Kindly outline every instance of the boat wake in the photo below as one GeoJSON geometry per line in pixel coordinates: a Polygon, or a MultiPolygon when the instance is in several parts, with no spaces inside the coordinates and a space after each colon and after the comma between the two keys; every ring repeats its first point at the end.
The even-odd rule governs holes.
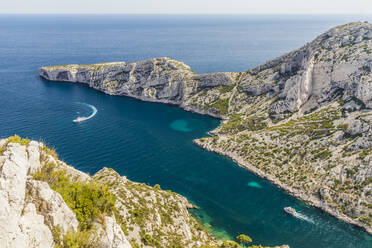
{"type": "Polygon", "coordinates": [[[91,115],[90,115],[86,117],[82,116],[83,117],[78,117],[72,121],[75,122],[82,122],[92,118],[96,115],[98,111],[97,110],[94,106],[89,104],[84,103],[80,103],[79,101],[79,104],[86,106],[92,109],[92,111],[91,115]]]}
{"type": "Polygon", "coordinates": [[[299,213],[294,209],[290,207],[286,207],[285,206],[284,211],[287,213],[291,215],[296,218],[309,222],[315,224],[313,220],[310,218],[300,213],[299,213]]]}
{"type": "Polygon", "coordinates": [[[292,215],[295,217],[302,220],[315,224],[313,220],[310,218],[300,213],[296,213],[298,214],[292,215]]]}

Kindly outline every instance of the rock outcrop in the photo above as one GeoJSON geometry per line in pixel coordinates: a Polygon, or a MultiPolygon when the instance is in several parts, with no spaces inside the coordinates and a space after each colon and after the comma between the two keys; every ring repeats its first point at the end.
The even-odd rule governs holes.
{"type": "MultiPolygon", "coordinates": [[[[121,176],[112,169],[104,168],[98,172],[94,176],[90,176],[67,165],[63,161],[59,160],[56,153],[41,143],[14,136],[0,141],[0,247],[8,248],[17,247],[86,247],[99,248],[166,247],[210,247],[216,248],[223,247],[220,241],[216,241],[187,210],[194,207],[186,198],[173,192],[162,190],[158,184],[152,187],[142,183],[135,183],[121,176]]],[[[233,241],[228,241],[236,244],[237,248],[241,247],[233,241]]]]}
{"type": "Polygon", "coordinates": [[[63,81],[84,83],[93,88],[112,95],[128,96],[147,101],[175,104],[186,110],[209,115],[225,119],[220,127],[210,133],[216,137],[196,140],[195,143],[209,150],[229,156],[237,161],[241,165],[270,180],[300,198],[323,209],[339,218],[362,227],[372,234],[372,139],[372,72],[372,24],[357,22],[336,27],[319,36],[313,41],[298,49],[245,72],[200,74],[193,73],[190,68],[181,62],[166,58],[155,59],[134,63],[107,63],[91,65],[73,65],[41,67],[40,74],[43,78],[53,81],[63,81]]]}
{"type": "Polygon", "coordinates": [[[149,245],[163,247],[181,246],[182,247],[197,247],[203,244],[212,244],[210,235],[205,232],[197,221],[189,214],[188,209],[195,207],[187,201],[187,199],[175,193],[161,190],[159,186],[151,187],[145,184],[135,183],[130,181],[124,177],[122,177],[112,169],[104,168],[94,175],[94,179],[103,184],[115,185],[113,192],[118,199],[115,206],[118,212],[121,217],[119,222],[125,231],[130,241],[134,244],[142,244],[144,240],[148,240],[149,245]]]}
{"type": "MultiPolygon", "coordinates": [[[[52,247],[53,243],[53,239],[52,234],[48,226],[44,224],[44,217],[37,212],[34,204],[26,201],[26,188],[28,171],[32,168],[28,156],[26,147],[19,144],[11,143],[7,145],[7,149],[3,151],[0,160],[0,247],[52,247]]],[[[1,140],[0,145],[4,146],[5,141],[1,140]]]]}
{"type": "Polygon", "coordinates": [[[62,230],[64,234],[69,230],[77,231],[79,223],[74,212],[68,207],[60,194],[53,190],[49,187],[48,183],[40,181],[29,179],[26,186],[26,193],[28,198],[34,205],[38,211],[44,218],[44,222],[51,228],[55,226],[59,226],[62,230]]]}
{"type": "MultiPolygon", "coordinates": [[[[45,165],[47,161],[66,169],[72,168],[48,154],[46,147],[41,143],[33,141],[23,140],[16,136],[0,140],[0,247],[59,247],[55,240],[61,237],[55,237],[55,229],[58,228],[62,236],[68,232],[77,232],[79,225],[76,215],[66,203],[60,194],[50,188],[47,182],[38,181],[33,179],[32,174],[36,172],[45,165]]],[[[109,218],[111,217],[107,217],[106,226],[99,225],[97,226],[106,231],[100,233],[100,247],[131,247],[125,236],[118,225],[109,218]]],[[[75,174],[75,170],[71,170],[70,173],[75,174]]],[[[77,174],[77,178],[81,175],[77,174]]]]}
{"type": "MultiPolygon", "coordinates": [[[[318,37],[312,42],[297,50],[277,58],[248,71],[239,73],[228,73],[222,72],[206,74],[196,74],[186,65],[182,62],[167,58],[161,58],[132,63],[119,62],[115,63],[105,63],[90,65],[67,65],[42,67],[39,75],[48,80],[84,83],[93,88],[112,95],[128,96],[147,101],[160,102],[179,105],[188,110],[199,112],[222,118],[228,114],[227,109],[220,108],[220,99],[231,98],[238,100],[240,94],[258,97],[277,97],[277,101],[270,104],[269,109],[275,116],[283,118],[285,114],[299,111],[303,113],[327,104],[336,98],[353,97],[359,99],[367,109],[372,107],[372,94],[370,74],[371,68],[371,39],[372,35],[371,24],[365,23],[352,23],[334,28],[318,37]],[[238,91],[233,91],[234,86],[237,86],[238,91]]],[[[233,107],[243,107],[232,102],[233,107]]],[[[235,108],[228,112],[236,112],[235,108]]],[[[225,100],[224,105],[230,105],[225,100]]]]}
{"type": "MultiPolygon", "coordinates": [[[[152,187],[142,183],[135,183],[121,176],[112,169],[104,168],[98,172],[92,177],[67,165],[63,161],[59,160],[56,153],[41,143],[14,136],[0,141],[0,247],[8,248],[17,247],[90,247],[94,248],[171,247],[207,247],[216,248],[223,247],[221,241],[217,241],[208,233],[204,229],[188,211],[189,208],[195,208],[186,198],[173,192],[162,190],[158,184],[152,187]]],[[[233,241],[228,241],[236,244],[237,248],[241,247],[233,241]]]]}
{"type": "Polygon", "coordinates": [[[222,87],[234,85],[234,73],[219,73],[200,75],[193,73],[189,67],[183,63],[169,58],[158,58],[139,62],[131,63],[118,62],[116,63],[104,63],[92,65],[75,65],[44,67],[40,68],[40,75],[44,78],[53,81],[57,81],[74,82],[86,84],[95,89],[111,95],[115,95],[128,96],[145,101],[157,102],[178,105],[184,108],[188,108],[192,107],[193,111],[218,117],[222,116],[217,109],[199,108],[184,102],[185,100],[191,98],[194,94],[203,90],[218,87],[222,87]]]}

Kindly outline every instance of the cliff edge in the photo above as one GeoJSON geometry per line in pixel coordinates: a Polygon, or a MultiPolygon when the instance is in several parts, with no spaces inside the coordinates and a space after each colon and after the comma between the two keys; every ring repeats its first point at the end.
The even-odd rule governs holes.
{"type": "Polygon", "coordinates": [[[359,226],[372,233],[372,75],[372,24],[355,22],[333,28],[297,50],[276,58],[245,72],[224,72],[205,74],[194,73],[188,66],[181,62],[167,58],[154,59],[133,63],[106,63],[91,65],[71,65],[42,67],[39,74],[47,80],[75,82],[87,84],[91,87],[111,95],[128,96],[147,101],[160,102],[177,105],[184,109],[225,119],[220,126],[210,133],[215,136],[194,140],[196,144],[206,149],[231,157],[240,164],[311,204],[316,206],[341,219],[359,226]]]}
{"type": "Polygon", "coordinates": [[[161,190],[159,186],[151,187],[144,184],[132,182],[111,169],[104,168],[94,175],[90,176],[67,165],[57,157],[56,153],[41,143],[14,136],[0,141],[0,247],[107,247],[126,248],[146,246],[152,247],[197,247],[216,244],[214,238],[204,231],[200,224],[191,215],[187,209],[194,207],[185,198],[173,192],[161,190]]]}
{"type": "MultiPolygon", "coordinates": [[[[111,168],[103,168],[92,176],[75,169],[58,159],[57,153],[42,143],[21,138],[15,135],[6,139],[0,139],[0,247],[8,248],[19,247],[57,248],[80,247],[98,248],[177,247],[195,247],[214,248],[231,247],[242,248],[239,244],[233,241],[218,241],[187,211],[191,208],[195,208],[186,198],[174,192],[162,190],[158,184],[152,187],[142,183],[133,182],[121,176],[111,168]]],[[[287,245],[276,248],[289,248],[287,245]]]]}

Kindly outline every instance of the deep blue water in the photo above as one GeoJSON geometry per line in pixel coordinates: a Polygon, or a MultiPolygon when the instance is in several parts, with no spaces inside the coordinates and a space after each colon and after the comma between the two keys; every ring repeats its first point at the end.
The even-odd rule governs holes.
{"type": "Polygon", "coordinates": [[[352,16],[180,16],[46,16],[19,16],[3,15],[0,19],[0,137],[6,137],[16,133],[21,136],[44,141],[55,148],[63,160],[79,169],[92,174],[104,166],[113,168],[130,179],[152,185],[158,183],[164,188],[173,190],[186,196],[201,208],[196,214],[219,235],[233,237],[241,233],[249,234],[256,243],[267,245],[288,244],[293,248],[368,248],[372,247],[372,237],[363,232],[297,200],[267,182],[239,167],[227,158],[203,150],[191,144],[193,139],[206,136],[206,132],[216,127],[219,120],[183,111],[175,107],[159,104],[142,102],[127,98],[109,96],[80,85],[65,83],[52,83],[41,80],[38,75],[39,66],[72,63],[86,64],[107,61],[133,61],[156,57],[170,57],[184,61],[199,73],[222,71],[242,71],[303,45],[331,27],[351,21],[366,20],[372,21],[372,17],[352,16]],[[300,220],[286,215],[282,209],[286,206],[293,206],[311,221],[300,220]],[[92,118],[80,123],[72,122],[78,117],[87,117],[92,113],[92,109],[87,103],[99,110],[92,118]]]}

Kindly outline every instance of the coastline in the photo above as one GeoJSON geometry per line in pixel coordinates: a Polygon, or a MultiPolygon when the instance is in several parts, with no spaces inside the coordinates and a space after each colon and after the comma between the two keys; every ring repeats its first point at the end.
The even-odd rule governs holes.
{"type": "Polygon", "coordinates": [[[81,82],[64,81],[52,80],[48,79],[41,75],[39,75],[40,78],[47,83],[49,82],[58,83],[68,83],[77,85],[92,89],[98,92],[108,95],[116,97],[126,97],[140,101],[144,102],[148,102],[161,104],[165,104],[171,106],[177,107],[182,109],[185,111],[191,112],[197,114],[204,115],[215,118],[220,120],[224,120],[227,119],[221,116],[221,115],[209,112],[204,110],[200,108],[196,108],[196,105],[194,108],[187,105],[183,105],[181,101],[181,103],[164,100],[160,100],[152,98],[144,98],[139,96],[126,94],[120,95],[111,93],[111,92],[100,89],[92,86],[87,83],[81,82]]]}
{"type": "MultiPolygon", "coordinates": [[[[234,161],[237,165],[246,169],[258,176],[264,179],[269,181],[281,189],[300,200],[325,212],[340,220],[353,225],[364,230],[370,235],[372,235],[372,228],[361,224],[353,219],[345,215],[341,215],[330,208],[326,206],[322,205],[321,201],[314,197],[310,196],[305,193],[299,191],[283,183],[276,178],[270,175],[266,174],[257,168],[251,165],[235,154],[230,152],[228,152],[212,147],[207,143],[203,143],[198,138],[192,141],[196,145],[206,150],[229,158],[234,161]]],[[[202,115],[206,115],[220,120],[226,119],[219,115],[215,114],[185,105],[181,103],[176,103],[171,101],[161,100],[150,98],[145,98],[134,95],[119,95],[111,93],[102,89],[90,86],[88,83],[79,82],[63,81],[51,80],[51,81],[64,83],[70,83],[80,85],[97,91],[109,95],[119,97],[128,97],[140,101],[146,102],[159,103],[168,105],[178,107],[186,111],[202,115]]],[[[47,82],[50,81],[46,78],[40,75],[40,77],[47,82]]],[[[213,129],[207,133],[213,135],[213,129]]]]}
{"type": "Polygon", "coordinates": [[[199,74],[194,72],[185,63],[166,57],[149,59],[144,61],[125,63],[102,63],[87,65],[78,65],[74,64],[40,67],[40,75],[48,81],[56,81],[80,83],[110,95],[125,96],[144,101],[175,105],[184,110],[229,121],[221,123],[221,133],[218,128],[208,133],[216,137],[192,141],[197,145],[207,150],[229,157],[236,163],[299,199],[326,212],[343,221],[359,227],[372,235],[372,219],[370,213],[371,196],[370,191],[371,176],[370,171],[371,151],[370,138],[372,134],[372,115],[362,110],[372,108],[372,97],[370,89],[371,76],[370,57],[372,50],[372,25],[367,23],[354,22],[332,28],[300,48],[268,61],[247,71],[234,73],[220,72],[199,74]],[[267,135],[254,132],[268,126],[267,135]],[[211,140],[217,140],[222,137],[221,146],[211,140]],[[245,130],[252,131],[253,136],[246,135],[245,130]],[[255,157],[248,160],[243,153],[255,157]],[[305,116],[296,116],[297,111],[305,116]],[[302,154],[295,154],[298,148],[302,154]],[[235,135],[239,135],[237,142],[235,135]],[[283,123],[277,122],[286,119],[283,123]],[[337,79],[337,85],[333,79],[337,79]],[[283,169],[277,169],[276,165],[283,169]]]}
{"type": "Polygon", "coordinates": [[[192,141],[196,145],[206,150],[229,158],[234,161],[237,165],[246,169],[258,176],[264,179],[269,181],[276,186],[283,190],[287,192],[291,195],[312,206],[316,207],[338,219],[347,223],[355,226],[364,230],[369,234],[372,235],[372,227],[367,227],[369,226],[362,225],[358,222],[344,215],[341,215],[330,208],[322,205],[321,201],[317,199],[291,187],[283,183],[279,180],[273,176],[266,174],[257,168],[251,165],[235,154],[230,152],[223,151],[223,150],[212,147],[207,143],[201,142],[198,138],[192,141]]]}

